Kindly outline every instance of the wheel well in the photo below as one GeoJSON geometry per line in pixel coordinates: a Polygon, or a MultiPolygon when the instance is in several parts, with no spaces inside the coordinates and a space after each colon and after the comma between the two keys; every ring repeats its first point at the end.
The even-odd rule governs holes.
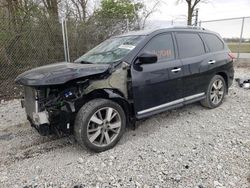
{"type": "Polygon", "coordinates": [[[219,72],[216,74],[222,76],[222,79],[223,77],[225,81],[227,86],[226,89],[226,93],[228,93],[228,78],[226,73],[224,72],[219,72]]]}
{"type": "Polygon", "coordinates": [[[227,87],[228,90],[228,77],[226,73],[224,72],[220,72],[216,74],[219,75],[223,77],[226,83],[227,87]]]}
{"type": "Polygon", "coordinates": [[[126,118],[127,126],[133,128],[134,124],[133,125],[134,121],[134,115],[133,111],[134,112],[132,107],[131,106],[125,99],[121,98],[105,98],[112,101],[120,105],[124,111],[124,112],[126,116],[126,118]]]}
{"type": "Polygon", "coordinates": [[[96,90],[88,94],[86,99],[85,102],[85,103],[89,101],[97,98],[101,98],[110,100],[119,104],[123,109],[125,113],[127,120],[127,125],[131,125],[134,118],[135,117],[133,108],[131,104],[127,101],[123,95],[119,90],[107,89],[99,89],[101,90],[96,90]]]}

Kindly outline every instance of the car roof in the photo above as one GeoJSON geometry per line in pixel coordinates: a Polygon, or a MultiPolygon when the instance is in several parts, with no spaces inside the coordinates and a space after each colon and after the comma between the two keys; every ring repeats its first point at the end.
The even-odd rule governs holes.
{"type": "Polygon", "coordinates": [[[135,35],[140,36],[146,36],[154,33],[158,34],[159,33],[170,31],[186,31],[199,32],[203,32],[217,34],[217,33],[211,31],[201,27],[185,26],[180,26],[176,27],[177,26],[173,27],[165,28],[155,29],[143,30],[135,31],[131,31],[114,37],[131,36],[135,35]]]}
{"type": "Polygon", "coordinates": [[[131,31],[117,36],[124,36],[139,35],[144,35],[142,36],[148,35],[156,31],[162,30],[160,29],[148,29],[150,30],[145,30],[131,31]]]}

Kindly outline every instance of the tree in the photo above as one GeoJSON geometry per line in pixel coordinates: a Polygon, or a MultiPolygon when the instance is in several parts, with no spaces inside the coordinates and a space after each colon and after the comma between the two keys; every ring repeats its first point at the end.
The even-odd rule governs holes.
{"type": "Polygon", "coordinates": [[[185,1],[186,1],[186,2],[188,6],[188,14],[187,21],[187,25],[192,25],[192,20],[193,14],[195,9],[199,3],[205,3],[209,1],[205,0],[177,0],[177,4],[178,3],[185,1]]]}
{"type": "Polygon", "coordinates": [[[102,0],[99,8],[95,11],[93,16],[92,19],[96,20],[99,26],[96,27],[102,26],[102,31],[105,37],[106,38],[116,34],[122,33],[128,30],[132,30],[139,29],[137,20],[139,16],[139,12],[141,11],[144,6],[144,4],[136,2],[134,2],[131,0],[102,0]]]}
{"type": "Polygon", "coordinates": [[[155,0],[153,4],[153,6],[149,7],[145,6],[147,5],[143,3],[141,9],[137,12],[139,12],[137,15],[137,20],[139,28],[140,29],[144,29],[146,24],[147,19],[156,11],[161,2],[160,0],[155,0]]]}
{"type": "Polygon", "coordinates": [[[76,9],[76,13],[75,16],[78,20],[82,21],[86,21],[87,15],[87,6],[88,0],[71,0],[72,3],[74,8],[76,9]]]}
{"type": "Polygon", "coordinates": [[[54,20],[59,21],[59,15],[58,8],[59,0],[42,0],[43,3],[50,18],[54,20]]]}
{"type": "Polygon", "coordinates": [[[26,22],[30,19],[31,15],[37,14],[38,12],[38,4],[36,3],[32,0],[0,0],[0,14],[1,18],[8,18],[12,26],[17,26],[21,24],[19,23],[26,22]]]}
{"type": "Polygon", "coordinates": [[[109,18],[114,19],[114,18],[119,19],[131,19],[135,18],[137,13],[138,9],[142,8],[143,4],[139,3],[133,3],[132,0],[103,0],[101,1],[101,5],[100,7],[95,13],[101,17],[105,18],[109,18]]]}

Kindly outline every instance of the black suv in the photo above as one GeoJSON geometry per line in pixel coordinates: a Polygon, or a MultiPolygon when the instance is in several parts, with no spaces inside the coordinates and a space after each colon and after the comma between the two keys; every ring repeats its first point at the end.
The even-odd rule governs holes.
{"type": "Polygon", "coordinates": [[[26,108],[27,117],[31,124],[43,135],[54,133],[60,134],[73,133],[79,144],[97,152],[103,151],[111,148],[117,143],[123,134],[127,125],[135,125],[135,121],[174,108],[198,101],[204,106],[210,108],[215,108],[219,106],[232,83],[234,75],[233,58],[227,46],[218,34],[201,28],[177,27],[173,28],[161,29],[151,31],[142,31],[129,33],[108,39],[79,58],[72,63],[65,62],[39,67],[23,73],[16,78],[16,83],[23,85],[25,97],[21,104],[26,108]]]}

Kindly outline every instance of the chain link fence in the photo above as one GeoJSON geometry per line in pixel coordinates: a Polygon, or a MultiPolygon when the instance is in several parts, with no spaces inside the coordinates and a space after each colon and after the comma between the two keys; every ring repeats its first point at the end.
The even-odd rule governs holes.
{"type": "MultiPolygon", "coordinates": [[[[14,79],[23,72],[32,68],[51,63],[67,61],[73,61],[90,49],[111,36],[121,34],[130,30],[136,30],[140,28],[136,22],[125,19],[112,19],[102,18],[97,20],[95,19],[90,19],[85,22],[70,20],[59,22],[54,20],[44,19],[20,19],[12,20],[5,18],[0,18],[0,80],[0,100],[5,99],[19,98],[22,95],[20,87],[14,83],[14,79]]],[[[250,58],[250,17],[246,17],[242,18],[238,18],[206,21],[201,21],[200,26],[220,33],[226,41],[233,52],[238,53],[240,58],[250,58]]],[[[185,25],[185,22],[164,21],[164,27],[178,25],[185,25]]],[[[150,29],[157,28],[161,25],[162,27],[162,21],[160,22],[155,21],[149,25],[151,25],[150,29]]]]}
{"type": "Polygon", "coordinates": [[[90,19],[86,22],[82,22],[70,20],[60,22],[46,19],[44,20],[12,20],[5,18],[0,18],[0,80],[1,78],[0,87],[0,100],[7,99],[18,98],[22,96],[22,91],[19,86],[14,83],[15,78],[20,74],[29,69],[43,65],[57,62],[61,62],[69,60],[73,61],[78,57],[82,55],[87,51],[98,44],[102,41],[111,36],[126,32],[130,28],[135,30],[135,25],[127,20],[121,19],[99,19],[98,21],[90,19]],[[69,56],[66,58],[68,52],[69,56]]]}
{"type": "Polygon", "coordinates": [[[128,21],[129,20],[123,19],[107,19],[103,18],[103,19],[97,21],[93,19],[88,20],[88,22],[66,21],[66,26],[65,24],[67,35],[69,54],[70,60],[73,61],[98,44],[106,39],[111,37],[112,36],[121,34],[126,32],[129,30],[136,30],[137,28],[135,24],[128,21]]]}
{"type": "Polygon", "coordinates": [[[238,18],[232,18],[216,20],[200,21],[200,26],[207,29],[218,32],[224,39],[227,43],[232,52],[235,53],[236,58],[250,59],[250,17],[242,17],[238,18]]]}
{"type": "Polygon", "coordinates": [[[20,19],[13,21],[2,17],[0,27],[0,81],[0,99],[6,99],[19,97],[21,95],[19,86],[15,85],[14,80],[16,76],[29,69],[39,66],[51,63],[58,61],[62,61],[64,59],[63,46],[61,27],[60,24],[52,21],[44,20],[28,22],[20,19]]]}

